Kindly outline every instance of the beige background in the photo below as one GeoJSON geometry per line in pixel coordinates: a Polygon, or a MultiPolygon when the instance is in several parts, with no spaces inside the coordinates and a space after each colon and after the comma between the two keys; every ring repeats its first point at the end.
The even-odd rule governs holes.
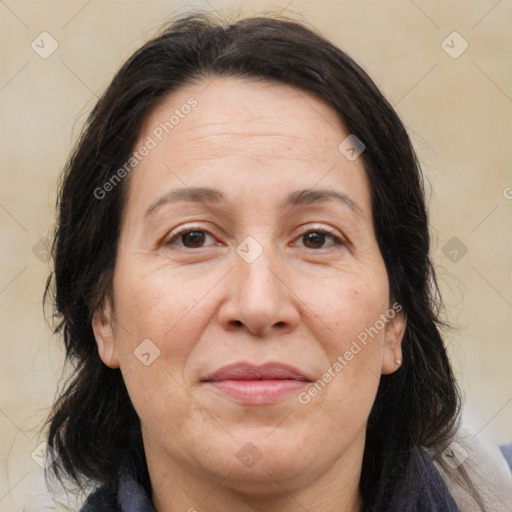
{"type": "Polygon", "coordinates": [[[512,355],[511,332],[512,302],[512,228],[511,118],[512,106],[511,78],[512,6],[511,0],[453,1],[306,1],[262,2],[66,1],[34,1],[0,0],[0,220],[1,230],[0,309],[2,332],[0,370],[0,512],[44,510],[41,482],[41,469],[30,456],[41,440],[37,433],[53,398],[63,362],[59,340],[51,337],[42,317],[41,296],[49,268],[40,249],[42,237],[48,236],[54,217],[55,188],[59,172],[86,115],[121,63],[173,13],[181,13],[194,6],[226,13],[254,13],[266,9],[282,10],[311,22],[363,65],[397,109],[412,136],[429,184],[429,200],[434,238],[433,251],[447,305],[447,317],[457,328],[446,335],[455,368],[466,398],[465,414],[474,429],[493,442],[512,441],[512,355]],[[45,30],[58,42],[58,49],[44,60],[30,45],[45,30]],[[442,42],[455,30],[463,39],[451,35],[444,46],[453,55],[468,43],[469,47],[456,59],[442,48],[442,42]],[[468,249],[461,259],[461,246],[468,249]]]}

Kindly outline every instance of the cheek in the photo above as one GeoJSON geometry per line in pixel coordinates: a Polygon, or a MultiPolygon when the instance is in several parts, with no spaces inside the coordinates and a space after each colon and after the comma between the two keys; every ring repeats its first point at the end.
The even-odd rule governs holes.
{"type": "Polygon", "coordinates": [[[129,272],[120,265],[117,281],[115,279],[115,313],[118,326],[115,333],[115,339],[124,381],[133,404],[142,422],[158,435],[165,437],[170,431],[179,431],[185,418],[190,415],[193,401],[185,389],[183,371],[187,360],[196,343],[202,328],[199,308],[195,307],[201,299],[200,283],[189,279],[187,286],[180,282],[179,273],[153,271],[144,274],[133,271],[136,265],[132,264],[129,272]]]}
{"type": "Polygon", "coordinates": [[[373,402],[380,378],[384,345],[385,324],[380,316],[386,313],[388,306],[388,290],[383,279],[365,280],[358,279],[354,276],[351,280],[347,279],[342,286],[337,285],[320,295],[312,308],[322,313],[323,326],[329,327],[328,335],[323,338],[323,349],[327,355],[329,363],[321,376],[311,401],[322,407],[326,406],[325,402],[340,404],[333,416],[337,416],[337,421],[346,421],[345,413],[350,409],[353,413],[369,411],[373,402]]]}
{"type": "Polygon", "coordinates": [[[194,402],[188,392],[185,376],[188,361],[210,319],[211,313],[208,303],[208,293],[219,279],[213,276],[183,274],[177,269],[171,269],[165,266],[153,267],[144,261],[147,271],[138,273],[133,269],[144,268],[143,262],[132,262],[129,269],[119,264],[118,278],[114,283],[116,295],[116,319],[121,326],[116,332],[116,343],[123,377],[133,404],[142,421],[165,437],[167,429],[179,430],[187,417],[192,415],[198,422],[207,420],[194,411],[194,402]]]}
{"type": "Polygon", "coordinates": [[[152,436],[163,440],[168,447],[173,447],[174,451],[179,452],[183,448],[179,445],[183,437],[182,432],[193,418],[195,423],[199,424],[205,421],[198,412],[198,407],[179,379],[175,376],[178,372],[158,359],[149,366],[140,365],[137,367],[123,368],[122,372],[124,381],[133,406],[136,411],[142,426],[150,431],[152,436]]]}
{"type": "Polygon", "coordinates": [[[359,337],[362,341],[366,332],[377,324],[379,334],[383,333],[382,324],[379,320],[381,314],[385,314],[389,304],[387,282],[383,276],[375,275],[373,279],[362,278],[358,276],[351,276],[333,285],[328,289],[321,290],[315,295],[311,306],[314,310],[319,312],[326,326],[331,327],[331,345],[338,350],[343,350],[347,344],[359,337]]]}
{"type": "Polygon", "coordinates": [[[122,353],[132,352],[137,345],[144,339],[151,339],[163,353],[171,338],[174,359],[179,361],[181,353],[186,352],[196,337],[197,323],[188,321],[190,315],[204,294],[203,289],[208,289],[207,283],[192,279],[188,275],[186,280],[180,279],[179,273],[164,269],[160,271],[154,269],[150,272],[139,274],[133,271],[127,272],[121,267],[119,273],[120,278],[114,283],[116,294],[116,318],[121,328],[117,332],[121,342],[117,345],[122,353]]]}

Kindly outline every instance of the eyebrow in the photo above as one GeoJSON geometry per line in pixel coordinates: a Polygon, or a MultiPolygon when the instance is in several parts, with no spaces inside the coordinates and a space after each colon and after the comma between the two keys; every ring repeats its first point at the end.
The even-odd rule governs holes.
{"type": "MultiPolygon", "coordinates": [[[[291,193],[280,205],[281,208],[315,204],[336,201],[349,207],[356,215],[364,217],[364,213],[357,203],[348,196],[333,189],[303,189],[291,193]]],[[[187,187],[172,190],[155,200],[147,209],[144,215],[145,217],[149,215],[161,206],[165,204],[183,201],[196,202],[201,202],[213,204],[220,204],[226,201],[224,193],[217,189],[205,187],[187,187]]]]}

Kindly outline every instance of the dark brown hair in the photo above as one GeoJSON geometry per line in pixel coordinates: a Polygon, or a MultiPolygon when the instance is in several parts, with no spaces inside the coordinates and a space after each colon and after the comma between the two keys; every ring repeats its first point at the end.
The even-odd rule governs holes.
{"type": "Polygon", "coordinates": [[[429,257],[429,230],[421,171],[408,136],[399,117],[366,73],[343,51],[305,25],[282,17],[255,17],[223,24],[200,12],[177,19],[158,36],[143,46],[124,64],[94,108],[63,173],[58,204],[58,217],[53,248],[54,271],[47,284],[45,299],[54,292],[55,312],[60,321],[55,331],[63,334],[67,358],[76,370],[58,398],[50,415],[48,441],[59,454],[51,470],[58,476],[68,476],[79,485],[88,479],[98,483],[115,481],[123,456],[130,449],[144,458],[139,422],[118,369],[110,369],[100,361],[91,324],[92,316],[111,289],[125,191],[129,180],[125,180],[99,200],[94,194],[130,157],[144,121],[165,96],[197,79],[219,76],[244,77],[275,81],[297,87],[321,99],[337,113],[348,129],[364,143],[363,163],[369,179],[375,234],[387,269],[391,294],[402,306],[408,320],[403,343],[403,364],[399,371],[381,377],[377,395],[369,418],[360,487],[367,511],[379,503],[379,510],[395,510],[405,481],[410,480],[415,467],[414,448],[420,446],[437,451],[446,445],[456,424],[459,407],[459,396],[439,329],[438,307],[439,297],[433,266],[429,257]]]}

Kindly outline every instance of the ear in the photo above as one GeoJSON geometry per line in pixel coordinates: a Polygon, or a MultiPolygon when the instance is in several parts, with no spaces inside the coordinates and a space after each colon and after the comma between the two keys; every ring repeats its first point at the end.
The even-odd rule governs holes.
{"type": "Polygon", "coordinates": [[[395,313],[393,317],[388,317],[388,321],[385,328],[384,337],[384,348],[381,374],[389,374],[393,373],[399,369],[403,360],[401,345],[405,331],[407,322],[407,318],[405,314],[402,310],[401,306],[395,308],[393,304],[393,308],[389,310],[395,313]]]}
{"type": "Polygon", "coordinates": [[[100,358],[105,365],[111,368],[119,368],[119,362],[114,333],[114,318],[110,299],[105,298],[104,302],[95,312],[93,316],[92,323],[93,330],[97,345],[100,358]]]}

